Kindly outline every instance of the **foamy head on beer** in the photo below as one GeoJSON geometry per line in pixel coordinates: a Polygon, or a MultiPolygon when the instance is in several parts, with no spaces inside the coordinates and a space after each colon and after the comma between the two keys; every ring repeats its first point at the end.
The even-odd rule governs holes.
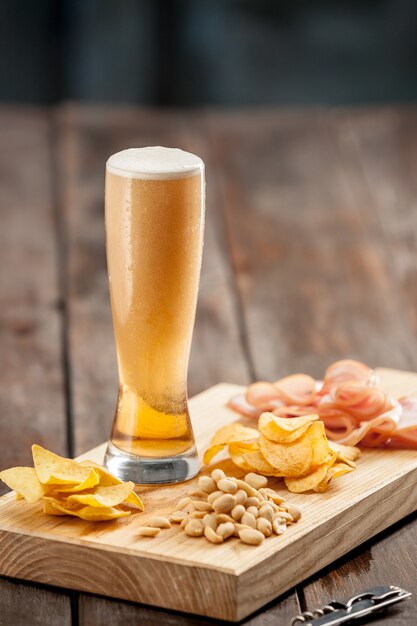
{"type": "Polygon", "coordinates": [[[198,290],[202,254],[205,198],[204,163],[199,157],[178,149],[158,147],[128,149],[111,156],[107,162],[105,195],[106,213],[106,240],[111,302],[120,381],[119,396],[111,442],[124,451],[147,456],[179,454],[189,449],[193,442],[187,406],[187,372],[198,290]]]}

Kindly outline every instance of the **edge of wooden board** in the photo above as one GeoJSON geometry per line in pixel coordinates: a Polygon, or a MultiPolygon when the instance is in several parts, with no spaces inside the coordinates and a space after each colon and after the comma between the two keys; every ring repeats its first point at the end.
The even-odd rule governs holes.
{"type": "Polygon", "coordinates": [[[236,607],[235,603],[237,580],[233,575],[211,569],[174,563],[126,553],[109,551],[103,548],[71,543],[65,543],[65,559],[62,558],[62,542],[13,532],[0,530],[0,561],[6,551],[13,551],[13,559],[2,565],[0,574],[12,578],[51,585],[154,606],[232,621],[236,621],[236,607]],[[81,574],[78,567],[79,562],[93,563],[94,576],[89,577],[85,572],[81,574]],[[171,595],[166,592],[167,585],[172,586],[173,581],[178,581],[178,587],[175,591],[176,602],[173,607],[171,595]],[[137,585],[139,579],[141,584],[137,585]]]}
{"type": "Polygon", "coordinates": [[[387,528],[417,510],[417,468],[375,492],[371,493],[361,501],[362,510],[358,512],[358,506],[346,509],[320,526],[320,533],[313,530],[294,541],[299,549],[297,558],[288,554],[291,550],[291,545],[281,548],[278,559],[272,555],[256,566],[246,569],[237,575],[238,583],[237,620],[241,620],[255,610],[338,559],[348,553],[387,528]],[[286,583],[280,584],[279,571],[286,567],[286,583]],[[355,540],[353,545],[350,537],[346,537],[346,533],[354,533],[355,540]],[[301,568],[303,572],[302,578],[297,574],[301,568]],[[266,585],[269,592],[264,594],[266,585]],[[267,579],[268,585],[264,584],[267,579]],[[274,585],[275,580],[278,584],[274,585]]]}

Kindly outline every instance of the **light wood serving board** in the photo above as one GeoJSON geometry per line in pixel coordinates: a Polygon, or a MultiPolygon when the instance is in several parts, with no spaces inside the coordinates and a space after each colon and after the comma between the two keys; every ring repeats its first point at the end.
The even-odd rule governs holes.
{"type": "MultiPolygon", "coordinates": [[[[71,518],[45,516],[39,506],[15,500],[13,492],[0,498],[0,574],[22,579],[233,621],[240,620],[366,540],[417,509],[417,451],[365,450],[358,462],[357,470],[336,480],[325,494],[290,495],[283,487],[278,491],[303,507],[303,518],[299,523],[290,527],[284,535],[267,539],[260,547],[247,546],[233,539],[221,545],[212,545],[203,539],[186,537],[176,526],[154,538],[138,538],[137,526],[146,524],[147,517],[156,513],[167,514],[176,502],[190,487],[190,483],[171,486],[138,488],[144,499],[147,512],[110,522],[93,523],[71,518]]],[[[203,451],[215,430],[224,424],[239,420],[237,415],[224,407],[226,401],[242,387],[221,383],[191,400],[192,417],[199,451],[203,451]]],[[[379,368],[384,389],[398,396],[417,391],[417,374],[379,368]]],[[[101,462],[105,448],[104,444],[81,456],[101,462]]],[[[220,465],[240,476],[228,460],[220,465]]]]}

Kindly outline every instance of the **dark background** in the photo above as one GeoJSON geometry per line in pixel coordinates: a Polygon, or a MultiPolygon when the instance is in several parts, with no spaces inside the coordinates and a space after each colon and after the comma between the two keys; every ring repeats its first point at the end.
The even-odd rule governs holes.
{"type": "Polygon", "coordinates": [[[151,105],[194,105],[343,104],[411,101],[417,99],[417,0],[78,0],[0,0],[0,100],[49,104],[67,100],[126,102],[151,105]]]}

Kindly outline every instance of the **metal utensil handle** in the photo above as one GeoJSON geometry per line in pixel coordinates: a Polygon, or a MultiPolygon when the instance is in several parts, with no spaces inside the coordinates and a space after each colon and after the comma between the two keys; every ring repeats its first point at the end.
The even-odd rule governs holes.
{"type": "Polygon", "coordinates": [[[370,614],[409,597],[411,593],[395,586],[377,587],[369,589],[354,595],[345,602],[337,601],[333,601],[321,607],[310,611],[306,611],[294,617],[290,622],[290,626],[296,626],[299,624],[305,626],[318,626],[328,624],[328,626],[336,626],[370,614]]]}

